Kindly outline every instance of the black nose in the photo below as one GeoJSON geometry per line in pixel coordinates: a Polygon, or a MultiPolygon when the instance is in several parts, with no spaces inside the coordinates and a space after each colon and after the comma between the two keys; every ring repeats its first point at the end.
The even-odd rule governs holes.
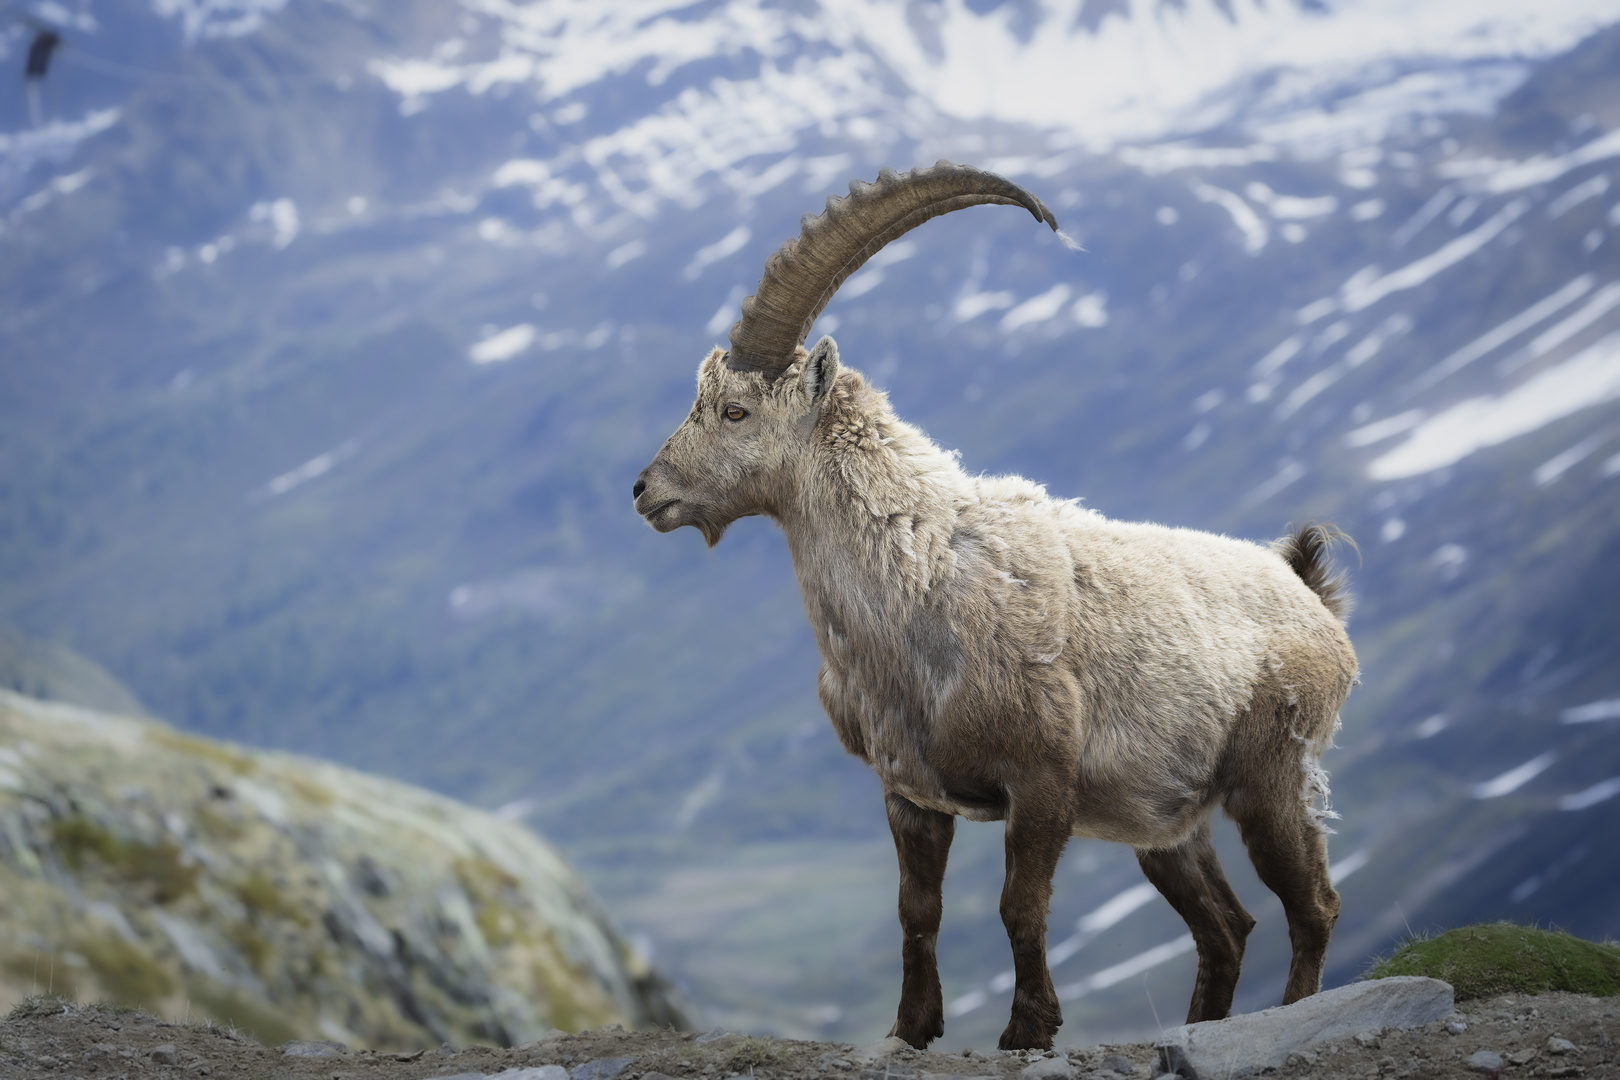
{"type": "Polygon", "coordinates": [[[633,487],[633,497],[638,499],[645,490],[646,486],[645,480],[638,478],[633,487]]]}

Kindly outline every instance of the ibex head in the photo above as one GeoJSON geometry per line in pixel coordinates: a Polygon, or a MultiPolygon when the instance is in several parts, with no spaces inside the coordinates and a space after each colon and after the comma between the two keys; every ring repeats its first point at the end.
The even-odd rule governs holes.
{"type": "Polygon", "coordinates": [[[782,498],[791,496],[795,473],[806,461],[821,411],[839,374],[838,351],[832,339],[824,337],[808,354],[801,346],[812,325],[845,280],[888,243],[933,217],[972,205],[995,203],[1023,206],[1056,232],[1056,219],[1038,198],[996,175],[943,161],[930,168],[899,174],[885,168],[875,184],[852,181],[848,197],[829,197],[824,214],[802,218],[800,237],[788,240],[770,257],[755,295],[742,301],[742,318],[730,328],[730,351],[714,350],[699,366],[697,398],[688,417],[639,476],[634,487],[636,510],[663,533],[688,524],[698,528],[712,547],[736,518],[757,514],[780,515],[782,498]]]}

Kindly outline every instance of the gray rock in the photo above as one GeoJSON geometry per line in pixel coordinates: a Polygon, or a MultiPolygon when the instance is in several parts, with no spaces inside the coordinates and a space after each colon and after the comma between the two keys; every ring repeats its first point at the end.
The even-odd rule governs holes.
{"type": "Polygon", "coordinates": [[[737,1037],[737,1033],[719,1028],[715,1028],[697,1037],[694,1041],[698,1044],[706,1044],[728,1038],[737,1037]]]}
{"type": "Polygon", "coordinates": [[[1374,1031],[1367,1031],[1355,1035],[1355,1043],[1365,1049],[1376,1049],[1381,1047],[1381,1033],[1374,1031]]]}
{"type": "Polygon", "coordinates": [[[1418,977],[1397,977],[1361,982],[1316,994],[1293,1004],[1243,1016],[1186,1025],[1169,1031],[1156,1044],[1164,1070],[1191,1080],[1233,1080],[1285,1064],[1289,1054],[1373,1029],[1416,1027],[1450,1017],[1455,1009],[1452,986],[1438,980],[1418,977]]]}
{"type": "Polygon", "coordinates": [[[573,1080],[615,1080],[635,1059],[631,1056],[599,1059],[579,1065],[570,1070],[568,1075],[573,1080]]]}
{"type": "Polygon", "coordinates": [[[1053,1057],[1041,1060],[1028,1065],[1022,1069],[1020,1074],[1023,1080],[1072,1080],[1076,1073],[1075,1069],[1064,1057],[1053,1057]]]}
{"type": "Polygon", "coordinates": [[[655,1071],[651,1071],[642,1074],[641,1080],[674,1080],[674,1078],[660,1072],[655,1071]]]}
{"type": "Polygon", "coordinates": [[[1555,1055],[1561,1055],[1576,1052],[1577,1048],[1573,1042],[1557,1036],[1552,1036],[1547,1040],[1546,1048],[1549,1053],[1555,1055]]]}
{"type": "Polygon", "coordinates": [[[1500,1054],[1486,1050],[1476,1052],[1465,1059],[1464,1064],[1470,1070],[1489,1074],[1502,1072],[1503,1060],[1500,1054]]]}
{"type": "Polygon", "coordinates": [[[283,1057],[298,1057],[323,1058],[336,1057],[348,1053],[347,1046],[339,1042],[327,1040],[319,1041],[293,1041],[282,1045],[283,1057]]]}
{"type": "Polygon", "coordinates": [[[466,1072],[452,1075],[445,1075],[429,1078],[429,1080],[490,1080],[487,1074],[475,1072],[466,1072]]]}
{"type": "Polygon", "coordinates": [[[1123,1077],[1129,1077],[1134,1073],[1135,1067],[1129,1058],[1123,1055],[1116,1054],[1105,1057],[1100,1064],[1101,1069],[1115,1073],[1123,1077]]]}
{"type": "Polygon", "coordinates": [[[1454,1036],[1463,1034],[1467,1031],[1468,1025],[1465,1021],[1456,1020],[1447,1024],[1446,1029],[1448,1033],[1454,1036]]]}
{"type": "Polygon", "coordinates": [[[157,1046],[149,1053],[153,1062],[158,1065],[173,1066],[179,1064],[178,1052],[175,1044],[170,1043],[157,1046]]]}
{"type": "Polygon", "coordinates": [[[1509,1053],[1506,1057],[1507,1061],[1516,1066],[1524,1066],[1534,1059],[1538,1052],[1533,1048],[1527,1048],[1509,1053]]]}
{"type": "Polygon", "coordinates": [[[495,1075],[491,1080],[569,1080],[569,1072],[558,1064],[509,1069],[495,1075]]]}
{"type": "Polygon", "coordinates": [[[912,1049],[909,1044],[897,1036],[891,1036],[867,1045],[856,1051],[854,1056],[861,1061],[873,1063],[889,1059],[899,1052],[912,1049]]]}

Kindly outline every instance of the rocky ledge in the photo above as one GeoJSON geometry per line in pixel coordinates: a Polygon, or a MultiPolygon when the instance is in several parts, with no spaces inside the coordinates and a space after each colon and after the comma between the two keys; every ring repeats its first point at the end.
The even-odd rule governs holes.
{"type": "MultiPolygon", "coordinates": [[[[0,1008],[40,992],[140,1006],[145,1013],[218,1022],[271,1044],[312,1038],[383,1050],[475,1041],[509,1046],[533,1041],[556,1029],[681,1025],[684,1020],[669,988],[622,940],[585,887],[552,847],[525,828],[432,793],[319,761],[189,737],[162,724],[0,692],[0,979],[0,1008]]],[[[157,1060],[143,1047],[84,1075],[148,1075],[181,1066],[157,1060]]],[[[93,1048],[87,1044],[72,1054],[76,1064],[93,1048]]]]}

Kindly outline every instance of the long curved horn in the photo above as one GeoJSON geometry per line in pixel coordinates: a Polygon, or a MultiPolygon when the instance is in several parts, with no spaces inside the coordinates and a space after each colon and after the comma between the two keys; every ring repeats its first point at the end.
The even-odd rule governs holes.
{"type": "Polygon", "coordinates": [[[898,174],[886,167],[872,185],[854,179],[847,197],[830,196],[822,215],[803,215],[800,237],[789,239],[768,259],[755,295],[742,300],[742,317],[731,327],[728,366],[736,370],[759,371],[774,379],[791,364],[795,351],[842,283],[888,243],[933,217],[970,206],[991,203],[1022,206],[1055,231],[1059,228],[1051,211],[1036,197],[996,174],[942,160],[931,167],[898,174]]]}

